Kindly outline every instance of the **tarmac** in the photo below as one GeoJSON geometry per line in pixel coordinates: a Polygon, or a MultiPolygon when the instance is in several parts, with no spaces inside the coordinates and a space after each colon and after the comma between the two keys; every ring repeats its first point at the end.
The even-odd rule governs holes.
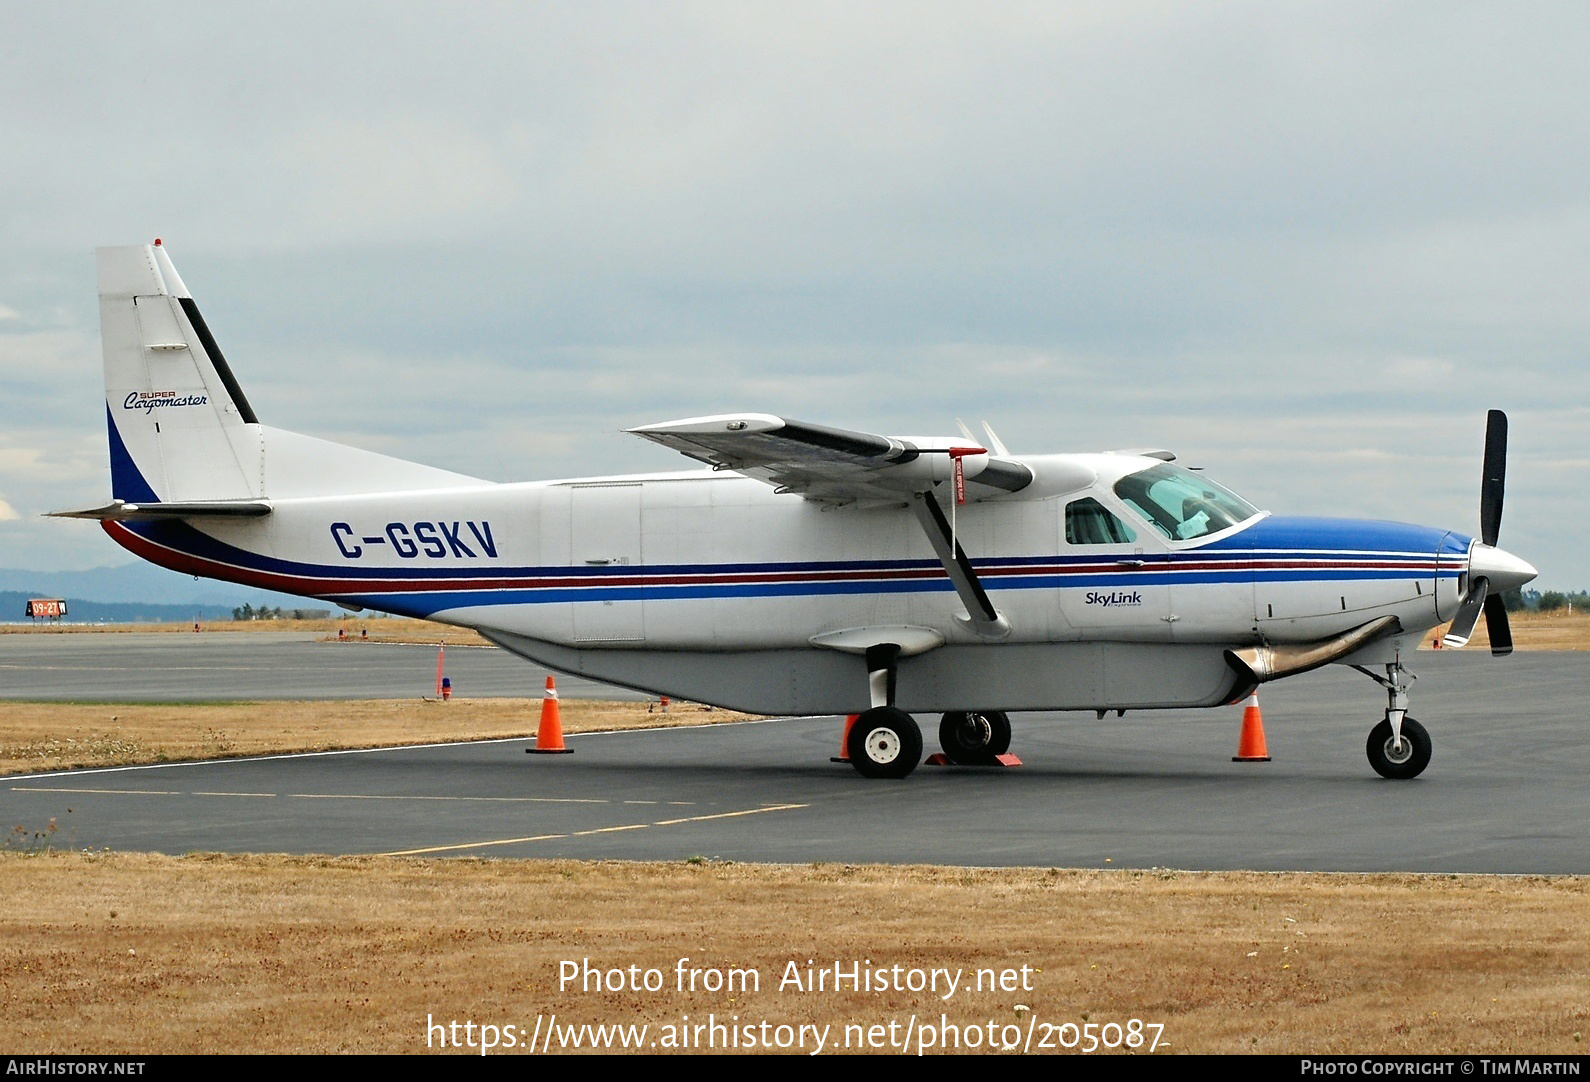
{"type": "MultiPolygon", "coordinates": [[[[1434,760],[1418,780],[1389,782],[1372,773],[1363,752],[1368,731],[1384,711],[1384,693],[1360,674],[1334,666],[1261,689],[1271,763],[1233,763],[1242,709],[1136,712],[1099,721],[1090,713],[1016,714],[1012,749],[1025,764],[1014,769],[922,767],[902,781],[870,781],[828,758],[838,751],[840,718],[811,718],[567,737],[572,756],[527,756],[522,739],[0,778],[0,824],[33,832],[54,819],[56,847],[486,857],[562,857],[675,860],[695,857],[760,862],[916,862],[952,865],[1537,874],[1590,874],[1589,660],[1575,653],[1520,653],[1508,658],[1456,651],[1417,655],[1411,712],[1432,732],[1434,760]]],[[[53,654],[55,677],[4,674],[6,697],[96,698],[124,684],[142,696],[182,672],[186,686],[221,698],[264,698],[253,689],[294,682],[299,699],[351,666],[341,698],[370,698],[369,687],[417,695],[416,648],[261,642],[252,635],[212,636],[239,669],[230,677],[203,672],[191,648],[161,647],[53,654]],[[160,676],[117,677],[149,664],[160,676]],[[324,655],[306,670],[282,669],[324,655]]],[[[540,671],[499,651],[455,651],[480,658],[460,681],[475,694],[532,694],[540,671]]],[[[936,742],[937,717],[921,717],[929,751],[936,742]]],[[[0,642],[0,661],[10,667],[25,653],[0,642]]]]}

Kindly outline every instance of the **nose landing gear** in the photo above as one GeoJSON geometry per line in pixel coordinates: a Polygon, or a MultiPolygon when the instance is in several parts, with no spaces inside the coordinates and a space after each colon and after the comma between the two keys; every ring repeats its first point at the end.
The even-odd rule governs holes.
{"type": "Polygon", "coordinates": [[[1423,771],[1430,761],[1432,749],[1430,737],[1424,727],[1413,718],[1403,716],[1400,737],[1394,735],[1390,720],[1385,718],[1370,731],[1366,749],[1371,767],[1384,778],[1401,780],[1415,777],[1423,771]]]}
{"type": "Polygon", "coordinates": [[[1408,699],[1408,682],[1415,677],[1402,666],[1399,659],[1387,664],[1384,678],[1358,664],[1351,666],[1373,679],[1387,690],[1388,705],[1385,717],[1369,733],[1366,750],[1371,767],[1383,777],[1396,780],[1416,778],[1428,766],[1432,752],[1432,742],[1428,733],[1420,723],[1407,715],[1408,699]]]}

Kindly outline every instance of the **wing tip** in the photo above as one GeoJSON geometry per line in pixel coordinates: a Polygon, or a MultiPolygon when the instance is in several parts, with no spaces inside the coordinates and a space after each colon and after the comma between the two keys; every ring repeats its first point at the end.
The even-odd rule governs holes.
{"type": "Polygon", "coordinates": [[[723,433],[764,432],[774,431],[785,426],[786,420],[775,415],[756,413],[738,413],[695,417],[651,424],[625,429],[626,433],[647,437],[658,435],[699,435],[723,433]]]}

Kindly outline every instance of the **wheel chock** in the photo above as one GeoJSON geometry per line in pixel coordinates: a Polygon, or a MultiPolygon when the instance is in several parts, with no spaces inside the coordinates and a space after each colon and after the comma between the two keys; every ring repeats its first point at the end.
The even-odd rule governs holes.
{"type": "MultiPolygon", "coordinates": [[[[996,756],[994,762],[986,765],[1010,768],[1022,766],[1022,761],[1015,754],[1005,753],[996,756]]],[[[924,761],[924,765],[941,766],[963,765],[952,762],[943,752],[931,755],[924,761]]]]}
{"type": "Polygon", "coordinates": [[[831,757],[830,761],[836,763],[851,763],[848,754],[848,741],[852,728],[859,716],[858,714],[848,714],[846,719],[841,738],[839,755],[831,757]]]}

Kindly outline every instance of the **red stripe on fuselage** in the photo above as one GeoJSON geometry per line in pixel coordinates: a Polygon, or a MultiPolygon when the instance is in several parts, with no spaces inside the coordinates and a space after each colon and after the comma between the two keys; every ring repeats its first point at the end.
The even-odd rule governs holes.
{"type": "MultiPolygon", "coordinates": [[[[644,586],[727,585],[812,582],[938,580],[946,577],[940,567],[880,569],[819,569],[778,572],[742,572],[646,573],[611,575],[438,578],[347,578],[288,574],[248,568],[199,556],[147,539],[114,520],[101,523],[110,538],[142,559],[176,571],[292,593],[316,596],[351,594],[637,587],[644,586]]],[[[1006,565],[984,564],[976,569],[984,578],[1065,577],[1113,572],[1133,575],[1195,572],[1291,570],[1295,569],[1397,571],[1428,575],[1447,563],[1426,558],[1372,559],[1311,558],[1202,560],[1166,558],[1150,555],[1140,565],[1105,559],[1098,562],[1006,565]]]]}

